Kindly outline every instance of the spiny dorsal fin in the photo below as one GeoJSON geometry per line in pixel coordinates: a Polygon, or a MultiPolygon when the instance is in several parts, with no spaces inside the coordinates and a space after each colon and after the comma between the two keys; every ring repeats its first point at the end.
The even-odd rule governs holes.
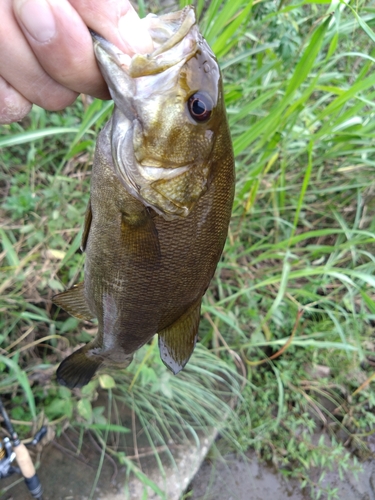
{"type": "Polygon", "coordinates": [[[92,342],[82,347],[66,358],[60,365],[56,373],[58,383],[71,389],[82,387],[89,382],[103,361],[103,357],[92,355],[88,355],[86,352],[93,348],[93,343],[92,342]]]}
{"type": "Polygon", "coordinates": [[[90,196],[86,210],[85,215],[83,231],[81,242],[81,250],[84,252],[86,248],[87,242],[88,237],[91,225],[92,217],[91,202],[91,198],[90,196]]]}
{"type": "Polygon", "coordinates": [[[199,325],[200,315],[201,299],[199,303],[191,308],[173,324],[158,333],[158,337],[160,356],[163,362],[175,375],[184,368],[190,357],[194,349],[196,342],[199,325]]]}
{"type": "Polygon", "coordinates": [[[54,304],[60,307],[73,316],[79,319],[86,320],[92,320],[95,316],[90,310],[87,304],[86,299],[84,295],[84,281],[63,292],[54,296],[52,300],[54,304]]]}

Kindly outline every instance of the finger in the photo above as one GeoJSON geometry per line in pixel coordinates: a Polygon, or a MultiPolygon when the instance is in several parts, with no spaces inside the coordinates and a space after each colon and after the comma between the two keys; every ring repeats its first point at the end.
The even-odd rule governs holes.
{"type": "Polygon", "coordinates": [[[18,121],[24,118],[30,111],[32,107],[31,103],[12,87],[2,78],[0,76],[0,124],[7,124],[18,121]]]}
{"type": "Polygon", "coordinates": [[[23,35],[13,15],[12,4],[12,0],[1,0],[2,4],[2,17],[0,25],[0,75],[17,91],[29,101],[49,110],[57,110],[62,109],[74,102],[77,95],[76,93],[64,87],[55,81],[43,70],[23,35]]]}
{"type": "Polygon", "coordinates": [[[87,25],[126,53],[130,55],[137,53],[149,53],[153,51],[153,43],[145,23],[141,21],[136,12],[128,0],[92,0],[88,3],[87,0],[69,0],[87,25]]]}
{"type": "Polygon", "coordinates": [[[86,25],[78,14],[67,0],[14,0],[14,11],[19,24],[33,52],[46,73],[58,83],[76,92],[81,92],[105,99],[109,98],[108,89],[97,66],[93,50],[92,40],[86,25]]]}

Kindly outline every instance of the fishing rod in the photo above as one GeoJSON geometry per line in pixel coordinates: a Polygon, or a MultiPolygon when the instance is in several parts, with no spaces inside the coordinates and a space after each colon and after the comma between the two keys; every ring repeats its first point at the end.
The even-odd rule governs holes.
{"type": "MultiPolygon", "coordinates": [[[[7,477],[15,473],[22,474],[24,478],[26,486],[33,497],[39,500],[42,500],[42,487],[39,479],[37,475],[27,447],[20,440],[14,429],[9,417],[0,398],[0,414],[3,419],[5,427],[10,437],[4,437],[0,444],[0,479],[7,477]],[[18,468],[12,465],[14,458],[18,462],[18,468]]],[[[36,434],[30,444],[35,446],[45,435],[48,429],[43,426],[36,434]]]]}

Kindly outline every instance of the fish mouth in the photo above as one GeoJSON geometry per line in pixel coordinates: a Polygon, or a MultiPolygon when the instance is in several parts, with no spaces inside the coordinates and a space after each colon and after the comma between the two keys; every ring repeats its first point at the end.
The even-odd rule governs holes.
{"type": "Polygon", "coordinates": [[[98,62],[101,68],[102,69],[108,66],[109,62],[115,63],[119,67],[125,69],[129,67],[131,59],[129,55],[124,53],[113,44],[97,33],[90,28],[89,27],[89,31],[93,40],[94,46],[94,51],[98,62]]]}
{"type": "Polygon", "coordinates": [[[124,53],[115,46],[93,30],[89,30],[93,39],[95,54],[103,75],[108,84],[111,79],[114,65],[126,73],[130,78],[137,78],[143,76],[155,75],[164,71],[175,65],[187,60],[195,54],[200,36],[197,28],[193,29],[196,24],[195,10],[193,6],[187,6],[183,10],[162,16],[157,16],[150,14],[146,17],[149,33],[153,41],[155,50],[148,54],[136,54],[132,57],[124,53]]]}

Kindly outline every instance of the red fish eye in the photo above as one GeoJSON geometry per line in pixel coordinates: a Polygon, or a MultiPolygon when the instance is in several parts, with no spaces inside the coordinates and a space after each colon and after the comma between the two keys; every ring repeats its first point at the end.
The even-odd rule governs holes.
{"type": "Polygon", "coordinates": [[[212,109],[213,107],[211,99],[206,95],[199,92],[194,94],[189,98],[188,103],[188,107],[190,114],[194,120],[201,122],[207,121],[210,117],[212,113],[212,109]]]}

